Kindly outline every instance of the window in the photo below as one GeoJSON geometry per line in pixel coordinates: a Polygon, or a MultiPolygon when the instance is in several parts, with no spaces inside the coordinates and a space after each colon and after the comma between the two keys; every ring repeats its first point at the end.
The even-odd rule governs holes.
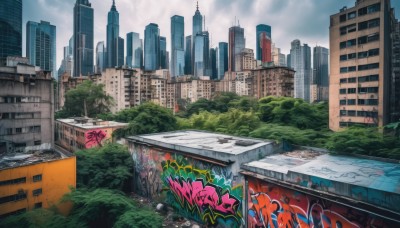
{"type": "Polygon", "coordinates": [[[27,196],[25,192],[23,192],[13,195],[2,197],[0,199],[0,204],[2,204],[10,202],[22,200],[27,198],[27,196]]]}
{"type": "Polygon", "coordinates": [[[342,49],[346,48],[346,41],[342,42],[340,42],[340,49],[342,49]]]}
{"type": "Polygon", "coordinates": [[[42,180],[42,174],[37,175],[33,176],[33,182],[38,182],[42,180]]]}
{"type": "Polygon", "coordinates": [[[340,55],[340,61],[346,61],[347,59],[347,55],[340,55]]]}
{"type": "Polygon", "coordinates": [[[340,100],[340,105],[346,105],[346,100],[340,100]]]}
{"type": "Polygon", "coordinates": [[[347,112],[348,117],[349,116],[356,116],[356,111],[350,110],[347,112]]]}
{"type": "Polygon", "coordinates": [[[340,30],[340,34],[343,35],[347,34],[347,27],[345,26],[343,27],[341,27],[340,30]]]}
{"type": "Polygon", "coordinates": [[[358,80],[359,83],[373,81],[378,81],[379,79],[379,75],[371,75],[367,76],[359,77],[358,80]]]}
{"type": "Polygon", "coordinates": [[[349,99],[348,101],[347,99],[347,104],[350,105],[355,105],[356,104],[356,100],[354,99],[349,99]]]}
{"type": "Polygon", "coordinates": [[[367,36],[362,36],[364,37],[360,37],[359,36],[358,41],[359,46],[360,44],[364,44],[367,43],[367,36]]]}
{"type": "Polygon", "coordinates": [[[367,7],[365,7],[358,10],[358,16],[366,15],[367,13],[367,7]]]}
{"type": "Polygon", "coordinates": [[[375,49],[372,49],[368,51],[368,56],[370,57],[379,55],[379,48],[375,49]]]}
{"type": "Polygon", "coordinates": [[[375,4],[374,4],[370,6],[367,7],[367,12],[368,14],[380,11],[381,7],[381,3],[377,3],[375,4]]]}
{"type": "Polygon", "coordinates": [[[358,70],[360,71],[364,70],[375,69],[379,68],[379,63],[371,63],[373,64],[360,65],[358,66],[358,70]]]}
{"type": "Polygon", "coordinates": [[[21,147],[26,147],[26,143],[14,143],[14,147],[16,148],[21,147]]]}
{"type": "Polygon", "coordinates": [[[42,189],[40,188],[32,191],[33,195],[33,196],[37,196],[42,194],[42,189]]]}
{"type": "Polygon", "coordinates": [[[356,45],[356,39],[351,39],[353,40],[348,40],[346,44],[347,47],[350,47],[356,45]]]}
{"type": "Polygon", "coordinates": [[[346,116],[347,115],[347,111],[345,110],[340,110],[340,116],[346,116]]]}
{"type": "Polygon", "coordinates": [[[352,53],[348,54],[348,59],[350,60],[351,59],[355,59],[356,57],[356,53],[352,53]]]}
{"type": "Polygon", "coordinates": [[[22,128],[16,128],[16,133],[22,133],[22,128]]]}
{"type": "Polygon", "coordinates": [[[372,117],[376,118],[378,115],[378,113],[373,111],[357,111],[357,116],[362,117],[372,117]]]}
{"type": "Polygon", "coordinates": [[[372,34],[367,37],[367,42],[369,42],[378,41],[379,39],[379,33],[374,33],[376,34],[372,34]]]}
{"type": "Polygon", "coordinates": [[[356,71],[357,67],[356,69],[356,66],[350,66],[352,67],[348,67],[348,72],[352,72],[356,71]]]}
{"type": "Polygon", "coordinates": [[[34,141],[34,145],[41,145],[41,140],[36,140],[38,141],[34,141]]]}
{"type": "Polygon", "coordinates": [[[357,31],[357,27],[356,24],[350,24],[352,25],[348,25],[347,28],[347,33],[349,33],[357,31]]]}
{"type": "Polygon", "coordinates": [[[345,22],[347,18],[346,15],[347,14],[342,14],[344,15],[340,15],[340,22],[345,22]]]}
{"type": "Polygon", "coordinates": [[[0,215],[0,219],[1,219],[11,216],[20,214],[26,212],[26,208],[24,208],[14,211],[4,214],[0,215]]]}
{"type": "Polygon", "coordinates": [[[368,21],[363,21],[365,22],[360,22],[358,25],[358,30],[360,31],[368,28],[368,21]]]}
{"type": "Polygon", "coordinates": [[[340,94],[346,94],[346,89],[340,89],[339,93],[340,91],[340,94]]]}
{"type": "Polygon", "coordinates": [[[34,206],[35,209],[42,208],[42,202],[37,202],[39,203],[35,203],[34,206]]]}
{"type": "Polygon", "coordinates": [[[358,88],[358,93],[367,93],[367,88],[358,88]]]}
{"type": "Polygon", "coordinates": [[[358,105],[378,105],[378,99],[358,99],[358,105]]]}
{"type": "Polygon", "coordinates": [[[356,88],[350,88],[347,90],[348,94],[355,94],[356,92],[356,88]]]}
{"type": "Polygon", "coordinates": [[[379,27],[380,23],[380,19],[378,18],[370,20],[368,22],[368,28],[379,27]]]}
{"type": "Polygon", "coordinates": [[[356,81],[356,77],[351,77],[353,78],[349,78],[348,81],[350,83],[355,83],[356,81]]]}
{"type": "Polygon", "coordinates": [[[345,77],[344,79],[340,79],[340,83],[347,83],[347,79],[345,77]]]}
{"type": "Polygon", "coordinates": [[[356,11],[355,11],[348,13],[348,19],[352,19],[356,17],[356,11]]]}
{"type": "Polygon", "coordinates": [[[26,183],[26,177],[22,177],[24,178],[19,178],[8,180],[0,181],[0,186],[9,185],[22,183],[26,183]]]}
{"type": "Polygon", "coordinates": [[[346,67],[341,67],[340,69],[340,73],[347,73],[348,72],[348,68],[346,67]]]}

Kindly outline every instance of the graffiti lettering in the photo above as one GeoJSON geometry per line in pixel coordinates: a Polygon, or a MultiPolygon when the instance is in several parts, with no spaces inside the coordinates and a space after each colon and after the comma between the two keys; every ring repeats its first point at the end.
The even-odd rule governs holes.
{"type": "Polygon", "coordinates": [[[88,148],[95,146],[102,146],[102,142],[106,137],[107,136],[105,132],[101,130],[92,130],[94,131],[87,132],[86,135],[86,141],[85,143],[88,148]]]}

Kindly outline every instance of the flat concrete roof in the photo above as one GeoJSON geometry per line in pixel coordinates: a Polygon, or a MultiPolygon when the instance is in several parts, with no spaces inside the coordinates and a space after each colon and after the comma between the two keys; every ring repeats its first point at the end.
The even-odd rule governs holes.
{"type": "Polygon", "coordinates": [[[355,157],[337,155],[333,155],[310,151],[295,151],[287,153],[268,156],[263,159],[241,165],[245,169],[263,175],[268,171],[274,173],[280,173],[286,175],[290,172],[296,173],[313,177],[317,177],[333,181],[374,189],[387,192],[400,194],[400,164],[355,157]]]}
{"type": "Polygon", "coordinates": [[[243,153],[272,143],[272,142],[251,138],[238,137],[222,134],[200,131],[189,130],[185,131],[180,131],[161,133],[126,137],[129,140],[133,140],[169,148],[173,147],[178,150],[192,153],[198,151],[207,151],[230,154],[231,155],[238,155],[243,153]]]}
{"type": "Polygon", "coordinates": [[[86,119],[89,121],[85,123],[79,123],[74,119],[70,118],[72,119],[57,119],[56,122],[60,122],[71,126],[78,127],[84,129],[94,129],[112,127],[124,127],[130,125],[127,123],[123,123],[112,121],[95,120],[91,119],[86,119]]]}

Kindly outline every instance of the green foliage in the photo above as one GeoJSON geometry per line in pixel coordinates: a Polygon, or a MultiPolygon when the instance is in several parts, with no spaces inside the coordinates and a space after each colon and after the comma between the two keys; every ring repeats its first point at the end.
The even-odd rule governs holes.
{"type": "Polygon", "coordinates": [[[115,115],[115,120],[122,122],[128,122],[129,126],[125,129],[121,129],[116,131],[113,135],[115,137],[122,137],[132,135],[154,133],[161,132],[172,131],[177,129],[177,121],[172,112],[171,111],[156,104],[152,103],[146,103],[139,106],[129,109],[123,110],[115,115]]]}
{"type": "Polygon", "coordinates": [[[133,161],[126,147],[118,144],[105,144],[103,147],[90,149],[76,152],[77,160],[77,188],[87,188],[91,189],[100,188],[104,188],[120,190],[127,190],[127,186],[132,173],[133,161]]]}
{"type": "Polygon", "coordinates": [[[74,89],[72,89],[66,93],[65,98],[65,103],[62,111],[55,115],[61,118],[79,116],[85,116],[84,109],[86,103],[87,113],[89,117],[94,117],[99,114],[106,113],[110,111],[109,107],[113,104],[113,98],[105,94],[102,84],[98,85],[94,84],[91,80],[85,81],[74,89]]]}

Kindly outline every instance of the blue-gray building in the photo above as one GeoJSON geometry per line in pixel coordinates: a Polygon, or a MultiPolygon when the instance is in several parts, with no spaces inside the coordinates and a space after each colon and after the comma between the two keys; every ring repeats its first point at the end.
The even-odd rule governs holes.
{"type": "Polygon", "coordinates": [[[209,57],[211,73],[210,75],[212,80],[216,80],[218,78],[217,75],[218,75],[217,68],[217,62],[216,58],[217,54],[217,48],[210,48],[210,57],[209,57]]]}
{"type": "Polygon", "coordinates": [[[185,39],[184,34],[184,17],[178,15],[174,15],[171,19],[171,77],[181,76],[185,74],[185,48],[184,43],[185,39]]]}
{"type": "Polygon", "coordinates": [[[102,42],[98,42],[96,46],[96,68],[95,73],[101,74],[104,70],[106,67],[106,49],[104,43],[104,41],[100,41],[102,42]]]}
{"type": "Polygon", "coordinates": [[[185,47],[185,75],[189,75],[193,73],[192,64],[192,36],[190,35],[188,36],[186,36],[185,41],[186,42],[185,47]]]}
{"type": "Polygon", "coordinates": [[[109,12],[108,11],[107,30],[107,37],[106,41],[107,53],[107,67],[114,67],[123,65],[124,64],[119,61],[119,14],[117,10],[115,5],[115,1],[113,0],[113,3],[109,12]]]}
{"type": "Polygon", "coordinates": [[[194,62],[195,60],[194,69],[194,75],[195,77],[206,76],[211,76],[210,60],[209,59],[210,55],[209,54],[210,49],[209,48],[209,33],[206,31],[199,33],[195,36],[195,57],[194,62]]]}
{"type": "Polygon", "coordinates": [[[31,21],[28,21],[26,27],[26,57],[29,58],[29,64],[40,67],[43,71],[51,71],[54,78],[57,78],[56,59],[56,26],[52,25],[46,21],[42,21],[39,23],[31,21]]]}
{"type": "Polygon", "coordinates": [[[124,59],[125,61],[124,55],[125,57],[124,50],[124,45],[125,41],[122,37],[118,37],[118,41],[117,46],[118,47],[117,52],[117,66],[119,67],[124,65],[124,59]]]}
{"type": "Polygon", "coordinates": [[[260,24],[256,26],[256,60],[262,61],[262,48],[261,41],[260,36],[261,38],[262,33],[266,33],[267,36],[272,39],[271,28],[271,26],[263,24],[260,24]]]}
{"type": "Polygon", "coordinates": [[[239,26],[234,26],[230,28],[229,29],[229,45],[228,50],[229,48],[228,55],[228,69],[230,72],[235,71],[239,71],[242,69],[241,68],[240,64],[236,65],[236,59],[239,58],[242,51],[245,47],[245,44],[244,29],[239,26]]]}
{"type": "Polygon", "coordinates": [[[219,42],[218,48],[217,51],[217,78],[221,81],[224,77],[225,72],[228,71],[228,43],[224,42],[219,42]]]}
{"type": "Polygon", "coordinates": [[[160,67],[160,35],[159,37],[160,31],[158,25],[154,23],[151,23],[145,27],[144,36],[144,69],[148,71],[154,70],[158,70],[160,67]]]}
{"type": "Polygon", "coordinates": [[[5,65],[5,61],[7,56],[22,56],[22,11],[23,5],[22,0],[1,0],[0,7],[0,66],[5,65]]]}
{"type": "MultiPolygon", "coordinates": [[[[196,72],[196,63],[195,65],[196,59],[195,61],[196,55],[196,36],[202,32],[203,26],[203,18],[199,10],[198,1],[195,13],[193,17],[192,36],[192,51],[191,56],[192,66],[192,70],[191,74],[196,75],[195,70],[196,72]]],[[[202,49],[203,48],[199,48],[198,50],[202,49]]]]}
{"type": "Polygon", "coordinates": [[[73,61],[74,65],[73,74],[75,77],[79,77],[81,75],[89,75],[93,73],[94,67],[94,41],[93,37],[94,29],[94,13],[93,9],[89,0],[77,0],[74,9],[74,19],[73,23],[74,35],[73,33],[74,41],[73,61]]]}
{"type": "Polygon", "coordinates": [[[127,43],[126,41],[127,48],[126,65],[131,68],[140,68],[140,70],[143,66],[143,45],[139,33],[131,32],[127,34],[127,43]]]}
{"type": "Polygon", "coordinates": [[[295,98],[301,98],[310,103],[310,88],[312,75],[311,62],[311,51],[310,47],[306,44],[302,45],[301,44],[300,40],[296,39],[296,40],[292,41],[291,45],[290,56],[290,65],[289,67],[293,68],[296,72],[295,71],[294,86],[294,94],[295,98]]]}
{"type": "Polygon", "coordinates": [[[320,46],[316,46],[313,50],[313,76],[312,83],[315,87],[316,91],[316,97],[313,99],[317,99],[314,101],[328,101],[329,99],[329,49],[320,46]]]}
{"type": "Polygon", "coordinates": [[[160,41],[160,65],[161,69],[168,69],[168,57],[167,46],[166,37],[160,36],[159,43],[160,41]]]}

